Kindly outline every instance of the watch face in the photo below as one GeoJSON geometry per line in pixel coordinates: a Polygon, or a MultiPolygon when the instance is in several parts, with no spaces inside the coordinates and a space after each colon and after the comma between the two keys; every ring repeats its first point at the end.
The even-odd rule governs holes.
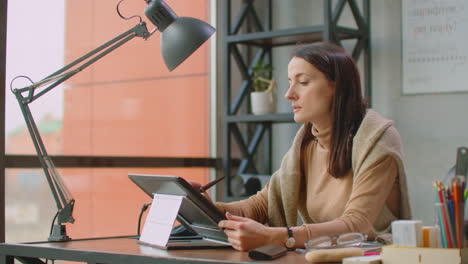
{"type": "Polygon", "coordinates": [[[288,238],[285,244],[287,248],[293,248],[295,246],[295,242],[294,238],[290,237],[291,238],[288,238]]]}

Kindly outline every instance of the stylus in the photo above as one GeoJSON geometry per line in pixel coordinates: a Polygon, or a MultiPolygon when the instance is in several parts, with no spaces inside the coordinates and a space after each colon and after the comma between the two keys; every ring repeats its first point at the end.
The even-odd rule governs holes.
{"type": "Polygon", "coordinates": [[[201,187],[200,187],[199,191],[202,193],[204,192],[225,178],[225,176],[221,176],[223,177],[220,177],[212,181],[201,187]]]}

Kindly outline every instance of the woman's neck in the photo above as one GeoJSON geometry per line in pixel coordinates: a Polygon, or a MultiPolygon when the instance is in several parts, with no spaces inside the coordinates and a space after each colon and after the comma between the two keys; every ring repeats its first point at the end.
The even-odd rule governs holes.
{"type": "Polygon", "coordinates": [[[332,125],[332,120],[331,116],[325,116],[319,120],[318,120],[312,122],[313,127],[314,127],[319,131],[323,131],[331,129],[332,125]]]}
{"type": "Polygon", "coordinates": [[[321,146],[326,149],[330,149],[331,135],[331,130],[332,126],[331,122],[322,122],[318,123],[316,122],[312,124],[311,132],[318,141],[321,146]]]}

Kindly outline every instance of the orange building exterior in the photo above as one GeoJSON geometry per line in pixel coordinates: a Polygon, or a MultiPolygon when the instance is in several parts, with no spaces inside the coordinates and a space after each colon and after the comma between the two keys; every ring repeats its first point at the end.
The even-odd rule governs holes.
{"type": "MultiPolygon", "coordinates": [[[[183,157],[209,157],[209,43],[205,44],[173,72],[166,70],[159,48],[159,31],[146,40],[136,37],[66,82],[64,97],[63,136],[63,155],[183,157]]],[[[127,173],[170,174],[205,183],[208,179],[208,169],[194,168],[133,169],[129,168],[96,169],[79,168],[61,170],[65,181],[76,201],[74,214],[76,223],[68,226],[68,233],[73,238],[135,234],[138,215],[143,204],[151,200],[128,180],[127,173]]],[[[122,20],[115,11],[117,1],[66,1],[65,51],[66,64],[70,62],[134,26],[138,23],[138,19],[122,20]]],[[[190,16],[209,22],[209,0],[198,0],[184,1],[166,0],[172,9],[180,16],[190,16]]],[[[120,5],[121,13],[126,16],[140,14],[146,22],[143,12],[146,2],[127,0],[120,5]]],[[[148,31],[155,27],[148,21],[148,31]]]]}

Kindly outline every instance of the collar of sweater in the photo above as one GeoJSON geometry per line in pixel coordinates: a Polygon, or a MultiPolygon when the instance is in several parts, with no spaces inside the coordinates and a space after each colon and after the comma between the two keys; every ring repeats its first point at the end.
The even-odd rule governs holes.
{"type": "Polygon", "coordinates": [[[311,132],[318,142],[324,149],[328,150],[330,149],[331,135],[331,128],[330,126],[325,128],[320,129],[320,131],[314,126],[312,126],[311,131],[311,132]]]}

